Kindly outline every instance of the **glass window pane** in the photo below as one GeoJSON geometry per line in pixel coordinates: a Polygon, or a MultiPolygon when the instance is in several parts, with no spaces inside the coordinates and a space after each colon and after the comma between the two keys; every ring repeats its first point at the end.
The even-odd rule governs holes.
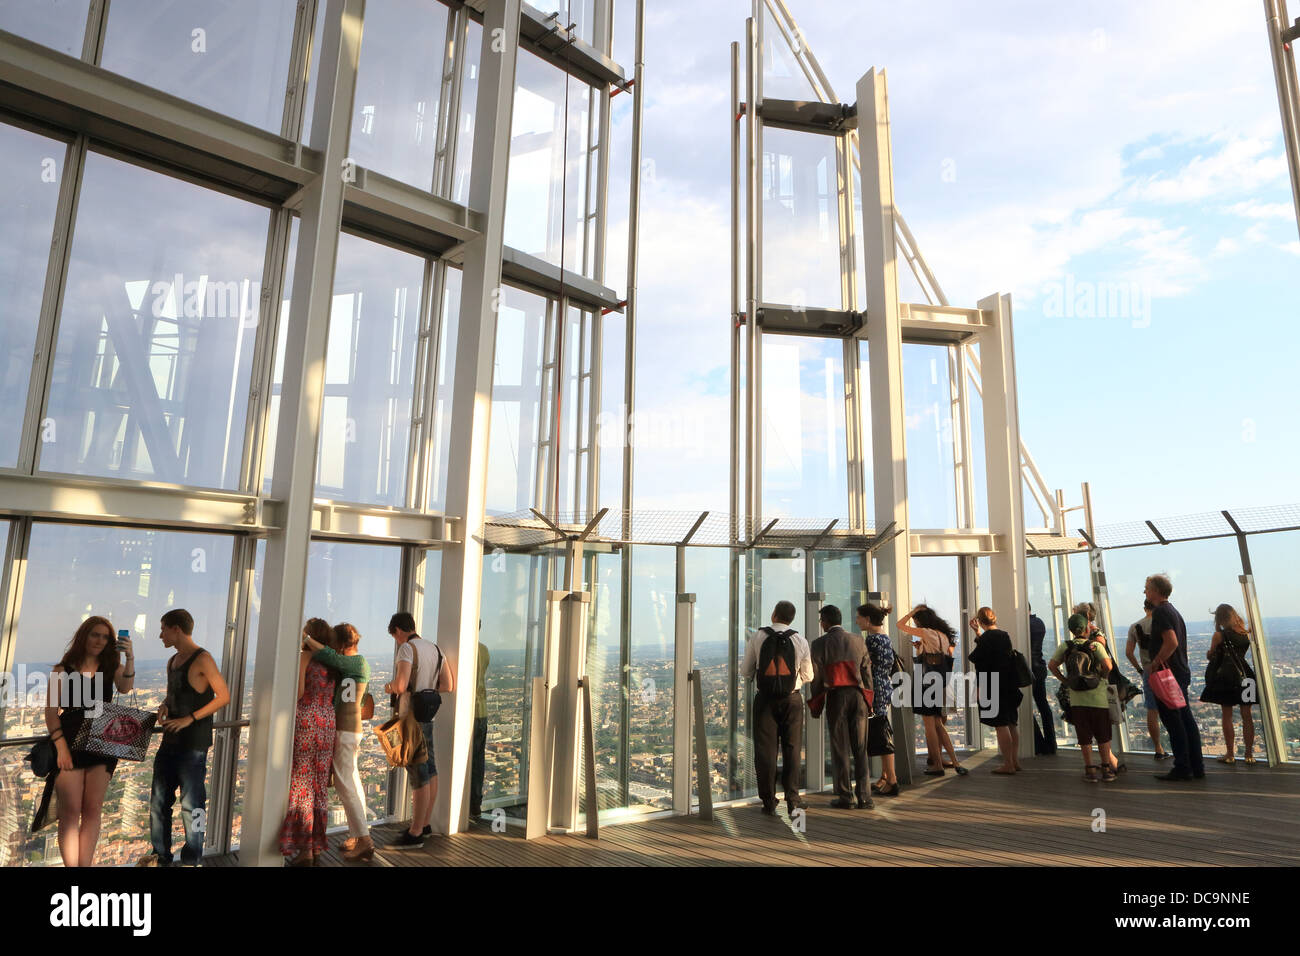
{"type": "Polygon", "coordinates": [[[815,339],[786,336],[766,336],[763,345],[763,375],[764,427],[762,439],[763,473],[763,516],[818,519],[825,522],[838,517],[842,528],[848,524],[847,461],[842,343],[836,339],[815,339]]]}
{"type": "Polygon", "coordinates": [[[110,70],[235,119],[278,134],[281,130],[297,4],[294,0],[220,0],[199,5],[187,0],[114,0],[109,7],[101,66],[110,70]]]}
{"type": "MultiPolygon", "coordinates": [[[[729,656],[733,650],[729,624],[729,580],[731,551],[720,548],[698,547],[686,549],[686,584],[688,592],[697,594],[694,609],[694,667],[700,670],[709,768],[709,785],[714,801],[730,799],[729,766],[733,746],[730,735],[731,709],[729,656]]],[[[698,802],[698,785],[692,788],[693,799],[698,802]]]]}
{"type": "Polygon", "coordinates": [[[490,661],[485,677],[487,725],[483,809],[515,808],[526,803],[528,774],[528,744],[531,725],[532,679],[540,675],[546,623],[546,592],[549,585],[550,559],[540,555],[510,554],[500,551],[484,557],[482,580],[480,645],[487,648],[490,661]]]}
{"type": "MultiPolygon", "coordinates": [[[[185,607],[195,618],[194,640],[222,662],[233,539],[223,535],[40,523],[33,524],[23,595],[23,612],[17,627],[14,667],[26,687],[25,674],[39,672],[45,676],[65,651],[76,628],[91,614],[107,617],[115,629],[130,629],[136,656],[135,689],[119,701],[146,710],[156,709],[165,697],[167,652],[158,638],[159,616],[173,607],[185,607]]],[[[129,864],[148,851],[148,804],[152,767],[146,762],[119,761],[104,802],[101,833],[95,859],[97,865],[129,864]]],[[[52,827],[32,836],[25,832],[41,788],[30,787],[20,796],[20,841],[10,849],[27,863],[58,863],[57,840],[52,827]]],[[[4,735],[10,737],[44,734],[44,700],[38,695],[4,711],[4,735]]],[[[7,798],[0,792],[0,808],[7,798]]]]}
{"type": "MultiPolygon", "coordinates": [[[[387,632],[387,621],[398,608],[401,573],[401,548],[393,546],[379,546],[327,541],[313,541],[310,546],[303,618],[319,617],[332,624],[351,622],[362,636],[358,652],[367,658],[376,705],[375,720],[366,723],[358,756],[358,764],[368,817],[373,821],[386,815],[389,766],[372,728],[391,716],[388,699],[379,689],[392,678],[395,643],[387,632]]],[[[342,808],[333,800],[332,814],[342,808]]]]}
{"type": "Polygon", "coordinates": [[[628,552],[633,563],[631,620],[632,624],[629,684],[628,805],[649,810],[672,808],[672,792],[675,637],[675,556],[673,547],[631,546],[628,552]]]}
{"type": "Polygon", "coordinates": [[[840,308],[842,303],[836,148],[834,137],[766,127],[763,131],[762,183],[763,277],[761,296],[764,303],[840,308]]]}
{"type": "Polygon", "coordinates": [[[90,0],[0,0],[0,30],[23,37],[73,57],[80,58],[89,8],[90,0]]]}
{"type": "Polygon", "coordinates": [[[584,272],[583,226],[585,214],[585,174],[590,86],[569,78],[566,125],[566,74],[521,48],[517,66],[506,211],[505,244],[575,272],[584,272]]]}
{"type": "Polygon", "coordinates": [[[530,5],[545,14],[554,14],[558,23],[563,27],[573,26],[573,34],[589,44],[593,44],[594,16],[594,0],[527,0],[530,5]]]}
{"type": "Polygon", "coordinates": [[[0,124],[0,220],[5,224],[0,234],[0,406],[8,411],[0,422],[0,467],[14,467],[17,463],[24,408],[27,396],[59,191],[59,183],[67,150],[65,144],[13,127],[0,124]]]}
{"type": "Polygon", "coordinates": [[[470,19],[466,45],[455,156],[453,185],[451,198],[457,202],[468,206],[474,133],[474,119],[476,114],[482,38],[482,27],[470,19]]]}
{"type": "Polygon", "coordinates": [[[603,324],[602,335],[601,403],[596,424],[596,452],[598,456],[598,492],[594,503],[595,508],[608,507],[614,511],[622,510],[623,449],[627,430],[624,425],[626,419],[624,402],[626,321],[621,314],[612,313],[599,319],[603,324]]]}
{"type": "MultiPolygon", "coordinates": [[[[590,681],[593,731],[599,809],[605,810],[623,806],[623,766],[620,760],[622,752],[624,702],[621,634],[622,594],[621,585],[622,557],[619,553],[591,555],[590,569],[592,598],[588,631],[586,673],[590,681]]],[[[580,806],[585,808],[585,775],[581,779],[584,801],[580,806]]]]}
{"type": "Polygon", "coordinates": [[[439,347],[434,396],[433,419],[430,427],[434,454],[429,480],[429,509],[435,511],[444,511],[446,507],[447,476],[450,448],[450,433],[456,352],[460,314],[462,272],[458,269],[446,266],[439,347]]]}
{"type": "MultiPolygon", "coordinates": [[[[1284,736],[1283,758],[1290,761],[1300,761],[1300,595],[1294,585],[1295,568],[1300,566],[1300,532],[1254,534],[1248,539],[1264,637],[1272,668],[1272,680],[1284,736]]],[[[1233,604],[1245,619],[1244,598],[1222,596],[1219,601],[1233,604]]],[[[1256,728],[1263,737],[1264,723],[1256,707],[1256,728]]],[[[1256,756],[1263,756],[1263,749],[1256,744],[1256,756]]],[[[1252,667],[1259,673],[1259,662],[1251,660],[1252,667]]]]}
{"type": "Polygon", "coordinates": [[[252,356],[256,336],[268,213],[262,207],[92,153],[87,158],[60,322],[40,463],[41,470],[158,481],[227,489],[236,487],[240,472],[252,356]]]}
{"type": "Polygon", "coordinates": [[[953,423],[947,346],[904,344],[902,348],[904,390],[908,509],[910,526],[914,529],[943,529],[956,527],[956,485],[953,449],[953,423]]]}
{"type": "Polygon", "coordinates": [[[549,302],[543,297],[506,286],[498,313],[486,501],[487,513],[496,515],[525,510],[535,504],[542,367],[545,324],[550,312],[549,302]]]}
{"type": "Polygon", "coordinates": [[[321,497],[366,504],[404,507],[424,266],[422,258],[345,233],[340,236],[325,367],[325,387],[317,476],[317,492],[321,497]]]}
{"type": "Polygon", "coordinates": [[[366,5],[349,152],[357,164],[426,190],[432,189],[438,137],[448,14],[447,6],[427,0],[391,0],[366,5]]]}

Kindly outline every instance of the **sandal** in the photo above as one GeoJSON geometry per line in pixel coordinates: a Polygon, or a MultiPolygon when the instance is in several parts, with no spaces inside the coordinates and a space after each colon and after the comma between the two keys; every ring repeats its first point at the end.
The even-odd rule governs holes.
{"type": "Polygon", "coordinates": [[[1117,778],[1116,773],[1108,767],[1102,768],[1101,781],[1104,782],[1114,782],[1117,778]]]}
{"type": "Polygon", "coordinates": [[[1248,765],[1256,765],[1256,759],[1253,753],[1245,756],[1244,763],[1248,765]]]}
{"type": "Polygon", "coordinates": [[[954,764],[953,768],[958,775],[963,776],[967,775],[969,772],[965,767],[958,764],[954,764]]]}
{"type": "Polygon", "coordinates": [[[992,768],[991,773],[1001,775],[1014,775],[1017,771],[1014,769],[992,768]]]}
{"type": "Polygon", "coordinates": [[[1217,758],[1218,762],[1230,765],[1235,763],[1235,755],[1224,755],[1217,758]]]}

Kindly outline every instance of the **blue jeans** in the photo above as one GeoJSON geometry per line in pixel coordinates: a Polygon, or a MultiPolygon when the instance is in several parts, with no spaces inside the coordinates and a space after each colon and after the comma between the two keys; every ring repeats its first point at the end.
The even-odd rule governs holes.
{"type": "Polygon", "coordinates": [[[153,849],[163,864],[172,863],[172,810],[178,788],[180,793],[185,842],[181,852],[181,863],[198,865],[202,861],[206,828],[206,765],[208,749],[192,750],[160,748],[155,757],[150,804],[150,830],[153,849]]]}
{"type": "Polygon", "coordinates": [[[1188,705],[1176,710],[1169,708],[1157,700],[1160,718],[1169,736],[1171,751],[1174,757],[1173,773],[1177,775],[1204,775],[1204,765],[1200,733],[1191,711],[1189,693],[1190,673],[1187,678],[1174,674],[1188,705]]]}

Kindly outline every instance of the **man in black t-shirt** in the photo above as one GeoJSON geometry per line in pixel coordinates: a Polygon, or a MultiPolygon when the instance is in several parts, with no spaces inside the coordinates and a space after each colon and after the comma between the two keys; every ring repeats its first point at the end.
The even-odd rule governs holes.
{"type": "Polygon", "coordinates": [[[1158,779],[1174,781],[1205,777],[1200,733],[1191,711],[1188,693],[1191,677],[1188,657],[1186,627],[1182,616],[1169,601],[1173,586],[1166,575],[1153,575],[1146,580],[1145,596],[1153,605],[1151,628],[1147,646],[1151,659],[1148,669],[1149,674],[1166,667],[1172,672],[1185,698],[1184,706],[1175,710],[1158,701],[1160,717],[1169,735],[1174,761],[1173,769],[1167,774],[1157,775],[1158,779]]]}

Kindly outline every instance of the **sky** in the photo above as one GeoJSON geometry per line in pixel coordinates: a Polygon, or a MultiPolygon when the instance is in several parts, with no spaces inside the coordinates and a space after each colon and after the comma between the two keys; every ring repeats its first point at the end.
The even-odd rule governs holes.
{"type": "MultiPolygon", "coordinates": [[[[1295,477],[1300,456],[1292,381],[1300,361],[1297,290],[1300,252],[1261,5],[1253,0],[1093,2],[1051,6],[1025,2],[831,3],[790,0],[791,10],[840,98],[851,102],[858,78],[874,65],[888,74],[896,201],[952,304],[971,306],[993,291],[1012,294],[1022,437],[1050,485],[1080,505],[1080,482],[1089,481],[1098,525],[1300,500],[1295,477]]],[[[727,509],[729,194],[729,42],[742,39],[749,4],[732,0],[707,5],[653,4],[646,12],[644,159],[640,257],[637,408],[683,424],[673,440],[638,451],[635,478],[637,508],[727,509]]],[[[913,283],[902,283],[903,301],[924,301],[913,283]]]]}

